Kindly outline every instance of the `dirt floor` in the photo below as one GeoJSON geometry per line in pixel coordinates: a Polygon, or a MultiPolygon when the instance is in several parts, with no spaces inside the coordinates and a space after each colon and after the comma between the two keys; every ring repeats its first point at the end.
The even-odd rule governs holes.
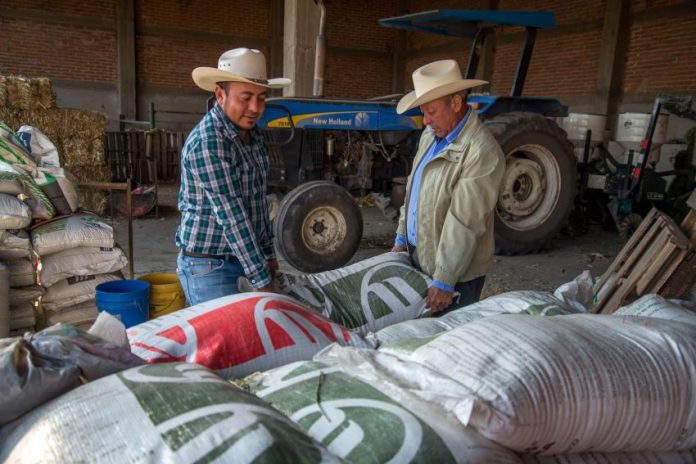
{"type": "MultiPolygon", "coordinates": [[[[493,268],[487,277],[482,296],[489,296],[513,290],[539,290],[552,291],[560,285],[571,280],[585,270],[590,270],[593,277],[598,277],[604,272],[622,247],[615,232],[604,231],[599,225],[591,225],[587,234],[573,238],[561,236],[554,241],[549,249],[539,254],[519,256],[496,256],[493,268]]],[[[173,241],[179,218],[175,203],[179,187],[175,185],[160,186],[159,197],[159,219],[153,214],[134,220],[134,268],[136,277],[155,272],[175,272],[177,249],[173,241]]],[[[362,208],[364,223],[364,236],[360,248],[351,262],[358,261],[388,251],[393,241],[396,224],[387,218],[375,207],[362,208]]],[[[125,250],[127,244],[127,224],[123,217],[117,217],[114,221],[117,240],[125,250]]],[[[280,270],[286,272],[297,272],[281,259],[280,270]]]]}

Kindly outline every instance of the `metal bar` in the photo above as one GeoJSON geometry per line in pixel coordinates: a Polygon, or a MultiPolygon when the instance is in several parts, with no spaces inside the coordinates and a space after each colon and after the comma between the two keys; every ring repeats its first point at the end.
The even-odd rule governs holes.
{"type": "Polygon", "coordinates": [[[127,186],[126,195],[126,204],[128,220],[128,245],[129,267],[129,279],[134,279],[133,245],[133,225],[131,187],[131,178],[129,177],[126,182],[127,186]]]}
{"type": "Polygon", "coordinates": [[[523,89],[536,38],[537,29],[533,27],[527,27],[526,29],[527,33],[524,45],[521,51],[516,72],[515,74],[510,96],[522,96],[523,89]]]}
{"type": "Polygon", "coordinates": [[[492,29],[490,28],[483,28],[478,30],[470,48],[469,57],[464,78],[467,79],[474,79],[476,75],[481,54],[487,38],[492,29]]]}

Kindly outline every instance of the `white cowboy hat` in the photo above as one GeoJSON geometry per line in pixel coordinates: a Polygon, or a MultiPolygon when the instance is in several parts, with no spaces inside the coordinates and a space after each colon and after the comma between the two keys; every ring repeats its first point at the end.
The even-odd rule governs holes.
{"type": "Polygon", "coordinates": [[[219,59],[217,68],[207,67],[198,67],[192,71],[192,77],[197,86],[208,91],[214,91],[216,83],[229,81],[250,83],[270,88],[282,88],[291,84],[291,79],[281,78],[267,79],[265,57],[260,50],[246,48],[237,48],[224,52],[219,59]]]}
{"type": "Polygon", "coordinates": [[[401,98],[397,105],[397,113],[400,114],[408,110],[430,101],[474,87],[487,84],[487,81],[472,79],[463,79],[458,63],[454,60],[449,59],[432,62],[417,69],[412,73],[412,78],[415,90],[410,92],[401,98]]]}

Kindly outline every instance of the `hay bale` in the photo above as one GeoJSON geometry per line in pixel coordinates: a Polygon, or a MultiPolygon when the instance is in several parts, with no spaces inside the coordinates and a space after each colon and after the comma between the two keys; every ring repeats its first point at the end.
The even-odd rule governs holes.
{"type": "Polygon", "coordinates": [[[103,164],[97,165],[79,165],[65,166],[73,176],[77,178],[79,182],[110,182],[112,177],[109,167],[103,164]]]}
{"type": "Polygon", "coordinates": [[[60,138],[62,151],[59,154],[63,166],[69,167],[77,165],[104,165],[105,163],[103,148],[103,144],[100,139],[89,140],[77,137],[60,138]]]}
{"type": "Polygon", "coordinates": [[[108,202],[107,196],[104,192],[84,189],[79,191],[79,202],[80,208],[91,211],[100,216],[104,216],[107,210],[108,202]]]}
{"type": "Polygon", "coordinates": [[[107,118],[104,113],[75,109],[52,108],[47,110],[24,110],[18,112],[17,117],[21,125],[30,125],[36,127],[40,130],[53,142],[58,139],[69,137],[77,137],[91,140],[103,137],[106,128],[107,118]]]}
{"type": "Polygon", "coordinates": [[[27,110],[32,108],[32,84],[30,79],[18,76],[7,76],[5,80],[6,82],[6,96],[7,104],[10,108],[27,110]]]}
{"type": "Polygon", "coordinates": [[[33,99],[32,100],[32,109],[40,109],[44,110],[46,109],[55,108],[55,94],[52,87],[51,81],[47,78],[37,78],[32,80],[33,99]]]}

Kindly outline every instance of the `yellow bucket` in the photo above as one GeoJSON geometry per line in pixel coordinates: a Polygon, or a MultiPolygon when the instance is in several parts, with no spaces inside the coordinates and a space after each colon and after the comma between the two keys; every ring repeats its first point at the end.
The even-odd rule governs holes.
{"type": "Polygon", "coordinates": [[[186,299],[184,291],[177,274],[171,273],[154,273],[140,277],[139,279],[151,283],[149,313],[150,319],[164,315],[185,307],[186,303],[186,299]]]}

